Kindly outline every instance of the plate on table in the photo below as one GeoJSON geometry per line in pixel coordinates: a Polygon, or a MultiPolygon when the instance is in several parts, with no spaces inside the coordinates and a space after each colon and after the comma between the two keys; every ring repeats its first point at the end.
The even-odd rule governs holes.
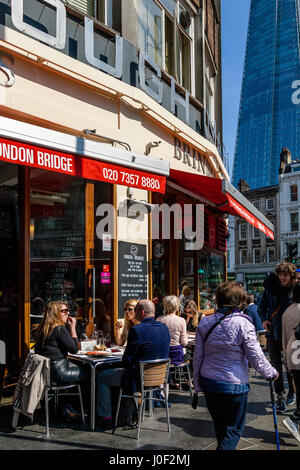
{"type": "Polygon", "coordinates": [[[112,353],[107,351],[88,351],[87,350],[86,355],[91,356],[107,356],[112,355],[112,353]]]}

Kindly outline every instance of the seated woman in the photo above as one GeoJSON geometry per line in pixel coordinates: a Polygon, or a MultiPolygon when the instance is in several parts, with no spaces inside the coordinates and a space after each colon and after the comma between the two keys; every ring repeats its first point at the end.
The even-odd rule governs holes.
{"type": "Polygon", "coordinates": [[[77,365],[69,361],[67,357],[68,353],[77,353],[78,349],[78,340],[76,330],[76,318],[69,316],[69,308],[67,303],[63,301],[50,301],[47,305],[42,321],[37,331],[36,339],[35,352],[50,359],[50,370],[52,379],[58,382],[65,383],[78,383],[86,380],[85,370],[81,368],[77,365]],[[70,327],[70,334],[66,326],[67,323],[70,327]]]}
{"type": "Polygon", "coordinates": [[[135,319],[135,310],[134,310],[139,300],[135,299],[129,299],[129,300],[125,302],[124,306],[125,316],[124,328],[123,328],[123,323],[121,321],[117,321],[116,326],[116,342],[119,346],[123,346],[126,343],[128,335],[129,330],[131,327],[136,325],[140,323],[139,321],[135,319]],[[122,327],[123,329],[121,333],[121,332],[122,327]]]}
{"type": "Polygon", "coordinates": [[[179,316],[180,305],[180,301],[178,297],[173,295],[164,297],[163,302],[165,313],[165,315],[157,318],[157,321],[164,323],[168,327],[170,334],[170,351],[169,355],[172,364],[176,365],[184,362],[184,356],[186,353],[185,347],[188,343],[188,337],[186,329],[186,323],[185,319],[179,316]]]}
{"type": "Polygon", "coordinates": [[[201,319],[205,316],[203,313],[199,312],[196,303],[192,300],[188,300],[184,305],[184,310],[182,316],[182,318],[184,318],[186,322],[186,327],[188,332],[195,332],[201,319]]]}

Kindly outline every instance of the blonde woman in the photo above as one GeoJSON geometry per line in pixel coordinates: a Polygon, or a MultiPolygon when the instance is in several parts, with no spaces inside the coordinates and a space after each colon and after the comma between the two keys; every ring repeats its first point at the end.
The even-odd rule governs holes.
{"type": "Polygon", "coordinates": [[[65,383],[71,383],[85,381],[86,377],[84,370],[77,365],[69,361],[67,357],[68,353],[76,354],[78,350],[78,340],[76,330],[76,318],[69,316],[69,309],[68,304],[64,301],[50,301],[46,307],[43,319],[37,331],[35,352],[50,359],[50,366],[51,376],[55,381],[65,383]],[[70,334],[66,326],[67,323],[70,328],[70,334]]]}
{"type": "Polygon", "coordinates": [[[124,307],[125,317],[124,328],[123,328],[123,323],[121,321],[117,321],[116,326],[116,342],[119,346],[123,346],[126,343],[128,335],[129,330],[131,327],[136,325],[140,323],[135,317],[135,308],[139,300],[135,299],[129,299],[129,300],[125,302],[124,307]],[[121,332],[122,327],[123,329],[121,333],[121,332]]]}
{"type": "Polygon", "coordinates": [[[200,312],[198,312],[198,309],[196,304],[193,300],[189,300],[184,304],[184,308],[182,316],[185,319],[186,323],[187,331],[190,332],[195,332],[198,325],[200,321],[205,315],[200,312]]]}
{"type": "Polygon", "coordinates": [[[168,327],[170,334],[170,352],[169,356],[172,364],[179,364],[184,362],[184,355],[186,352],[185,347],[188,343],[188,337],[186,329],[186,322],[183,318],[179,316],[180,302],[179,298],[173,295],[164,297],[163,302],[164,309],[165,315],[157,318],[157,321],[164,323],[168,327]]]}

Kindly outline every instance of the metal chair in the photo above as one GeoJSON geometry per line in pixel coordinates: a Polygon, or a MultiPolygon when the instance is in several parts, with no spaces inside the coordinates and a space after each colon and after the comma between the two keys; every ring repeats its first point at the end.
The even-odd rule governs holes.
{"type": "Polygon", "coordinates": [[[80,406],[81,411],[82,423],[85,424],[85,420],[83,404],[82,398],[81,389],[79,384],[64,384],[66,385],[61,384],[51,383],[51,385],[45,386],[45,403],[46,425],[46,437],[48,438],[50,437],[49,426],[49,401],[54,397],[55,406],[55,410],[57,410],[58,402],[58,396],[79,396],[80,406]],[[68,393],[69,389],[77,388],[77,392],[72,393],[68,393]]]}
{"type": "Polygon", "coordinates": [[[168,392],[167,388],[170,363],[170,359],[161,359],[144,361],[140,361],[139,365],[140,369],[141,392],[137,392],[132,395],[125,395],[120,387],[120,389],[113,433],[117,425],[121,401],[123,397],[131,398],[135,401],[138,411],[137,439],[140,439],[140,429],[141,421],[144,421],[146,398],[150,401],[160,401],[164,402],[166,411],[168,432],[171,432],[168,402],[168,392]],[[163,399],[153,397],[153,392],[156,390],[162,390],[160,385],[163,385],[164,397],[163,399]]]}
{"type": "Polygon", "coordinates": [[[179,384],[179,391],[182,391],[182,382],[185,378],[187,374],[187,380],[188,380],[190,396],[192,397],[193,395],[193,391],[191,378],[190,367],[190,361],[188,360],[183,363],[177,365],[173,364],[170,365],[170,374],[175,376],[175,381],[177,377],[178,378],[179,384]]]}

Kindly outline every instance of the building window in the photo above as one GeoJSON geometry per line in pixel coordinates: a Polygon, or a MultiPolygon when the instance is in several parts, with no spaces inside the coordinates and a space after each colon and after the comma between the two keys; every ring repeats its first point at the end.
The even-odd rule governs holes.
{"type": "Polygon", "coordinates": [[[240,252],[240,264],[246,264],[247,262],[247,250],[245,249],[241,249],[240,252]]]}
{"type": "Polygon", "coordinates": [[[138,47],[158,65],[169,74],[173,76],[180,85],[191,91],[193,70],[193,62],[192,58],[193,44],[193,17],[181,4],[178,0],[161,0],[160,5],[154,0],[138,0],[138,47]]]}
{"type": "Polygon", "coordinates": [[[243,223],[242,222],[239,226],[239,239],[242,240],[247,239],[247,225],[243,223]]]}
{"type": "Polygon", "coordinates": [[[252,203],[256,209],[260,210],[260,201],[259,200],[257,201],[253,201],[252,203]]]}
{"type": "Polygon", "coordinates": [[[260,248],[254,248],[253,251],[253,263],[258,264],[260,263],[260,248]]]}
{"type": "Polygon", "coordinates": [[[271,247],[267,247],[267,262],[270,263],[274,263],[276,261],[275,258],[275,247],[273,246],[271,247]]]}
{"type": "Polygon", "coordinates": [[[291,184],[290,191],[291,201],[298,201],[298,188],[296,184],[292,185],[291,184]]]}
{"type": "Polygon", "coordinates": [[[294,232],[298,231],[299,230],[298,217],[298,212],[295,212],[290,214],[291,226],[291,231],[294,232]]]}
{"type": "Polygon", "coordinates": [[[230,250],[227,250],[227,269],[230,269],[230,250]]]}
{"type": "Polygon", "coordinates": [[[88,15],[96,18],[104,24],[117,31],[121,33],[121,0],[69,0],[70,5],[75,7],[79,10],[88,15]]]}
{"type": "Polygon", "coordinates": [[[252,237],[255,239],[259,239],[260,237],[260,230],[253,226],[252,229],[252,237]]]}
{"type": "Polygon", "coordinates": [[[274,198],[270,198],[266,200],[266,209],[269,210],[273,210],[275,207],[275,202],[274,198]]]}

